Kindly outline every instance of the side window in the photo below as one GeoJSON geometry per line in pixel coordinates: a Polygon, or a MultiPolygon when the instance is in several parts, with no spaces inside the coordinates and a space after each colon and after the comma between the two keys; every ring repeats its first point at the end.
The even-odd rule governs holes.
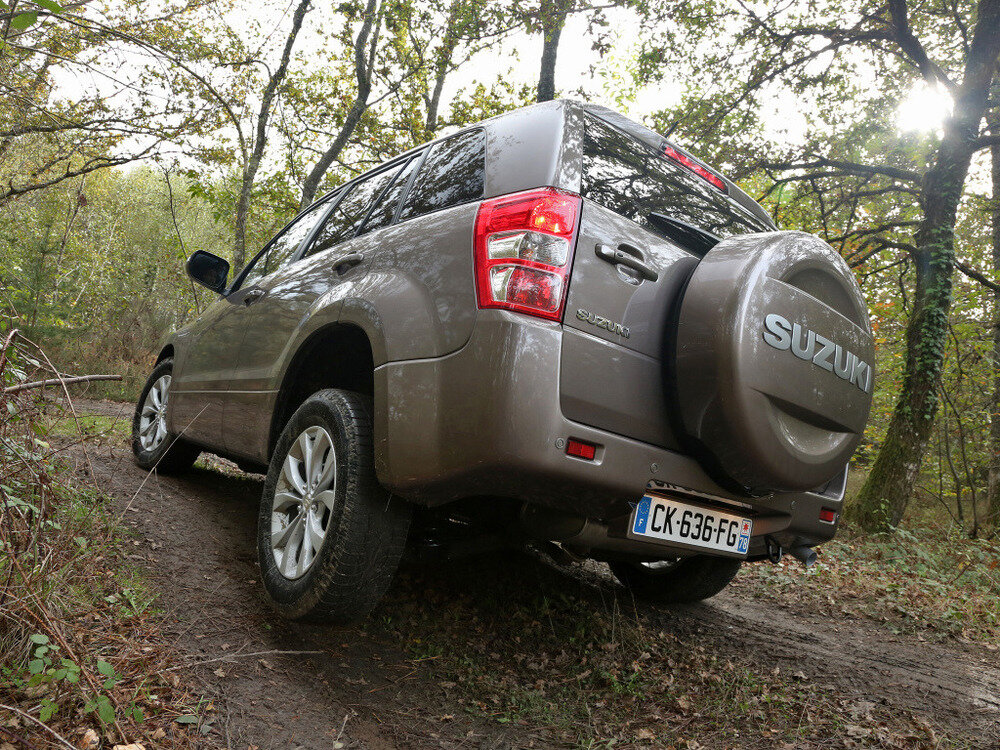
{"type": "Polygon", "coordinates": [[[265,249],[255,260],[240,285],[244,287],[254,283],[283,265],[295,252],[299,246],[315,225],[321,215],[329,207],[329,199],[325,199],[309,208],[288,226],[267,245],[265,249]]]}
{"type": "Polygon", "coordinates": [[[400,215],[401,220],[480,199],[484,192],[486,137],[484,130],[476,130],[449,138],[436,144],[426,160],[405,202],[400,215]]]}
{"type": "Polygon", "coordinates": [[[354,184],[349,191],[326,220],[306,254],[311,255],[322,252],[349,238],[353,237],[363,221],[372,202],[389,184],[398,171],[401,165],[397,165],[392,168],[369,176],[354,184]]]}
{"type": "Polygon", "coordinates": [[[388,188],[381,196],[369,215],[360,232],[362,234],[387,226],[392,223],[400,199],[412,174],[421,160],[420,154],[411,159],[396,177],[388,188]]]}

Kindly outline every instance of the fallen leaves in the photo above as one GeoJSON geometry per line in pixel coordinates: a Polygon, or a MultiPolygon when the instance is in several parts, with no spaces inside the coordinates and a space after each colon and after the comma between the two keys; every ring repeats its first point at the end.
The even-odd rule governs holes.
{"type": "Polygon", "coordinates": [[[100,740],[99,736],[95,730],[89,727],[84,733],[78,744],[79,750],[98,750],[100,744],[100,740]]]}

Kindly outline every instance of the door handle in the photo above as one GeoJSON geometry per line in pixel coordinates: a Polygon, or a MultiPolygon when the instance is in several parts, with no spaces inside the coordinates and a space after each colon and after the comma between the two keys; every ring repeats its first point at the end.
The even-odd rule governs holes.
{"type": "Polygon", "coordinates": [[[333,261],[333,266],[339,275],[343,275],[351,268],[359,264],[364,261],[364,254],[359,252],[351,252],[339,257],[333,261]]]}
{"type": "Polygon", "coordinates": [[[265,291],[261,289],[252,289],[246,293],[246,294],[243,298],[243,302],[244,306],[248,307],[259,300],[265,295],[265,291]]]}
{"type": "Polygon", "coordinates": [[[620,249],[616,250],[599,242],[595,248],[596,255],[606,261],[616,265],[623,265],[637,272],[641,277],[650,281],[656,281],[658,277],[658,272],[640,258],[633,254],[620,249]]]}

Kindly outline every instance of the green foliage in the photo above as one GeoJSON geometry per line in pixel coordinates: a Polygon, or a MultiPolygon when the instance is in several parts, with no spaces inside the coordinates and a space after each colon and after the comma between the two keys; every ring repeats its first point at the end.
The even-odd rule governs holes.
{"type": "MultiPolygon", "coordinates": [[[[0,389],[0,463],[5,469],[0,485],[0,507],[5,521],[0,526],[0,580],[5,581],[0,617],[0,703],[19,706],[61,733],[91,727],[109,734],[127,730],[128,736],[150,742],[143,726],[147,716],[171,717],[184,712],[189,693],[174,695],[168,682],[151,691],[151,681],[160,669],[176,668],[163,663],[149,621],[152,598],[135,569],[126,565],[122,525],[106,499],[86,483],[78,483],[69,467],[58,461],[59,452],[38,437],[49,434],[33,402],[26,396],[11,396],[0,389]],[[136,673],[141,664],[149,674],[136,673]]],[[[33,358],[32,350],[19,340],[0,349],[0,387],[25,381],[25,363],[33,358]]],[[[50,737],[47,730],[32,725],[19,729],[27,745],[41,747],[50,737]]],[[[7,341],[10,321],[0,320],[0,339],[7,341]]]]}
{"type": "Polygon", "coordinates": [[[204,307],[209,297],[194,289],[184,274],[185,257],[196,248],[227,254],[223,231],[213,219],[207,202],[188,195],[184,178],[173,176],[172,201],[163,176],[149,169],[138,169],[125,173],[106,171],[72,183],[66,182],[14,205],[0,216],[0,285],[9,290],[0,300],[6,314],[17,316],[23,333],[33,340],[44,341],[51,357],[64,372],[95,371],[125,372],[127,379],[119,392],[128,396],[144,378],[159,339],[204,307]]]}
{"type": "Polygon", "coordinates": [[[899,529],[885,535],[846,537],[823,546],[818,564],[810,572],[794,561],[785,560],[782,564],[753,566],[746,577],[738,579],[738,585],[752,588],[756,595],[770,595],[786,604],[796,600],[835,616],[846,612],[888,622],[898,632],[913,632],[938,639],[959,636],[985,644],[995,644],[1000,638],[1000,546],[995,541],[968,539],[956,525],[940,525],[924,518],[919,532],[899,529]]]}

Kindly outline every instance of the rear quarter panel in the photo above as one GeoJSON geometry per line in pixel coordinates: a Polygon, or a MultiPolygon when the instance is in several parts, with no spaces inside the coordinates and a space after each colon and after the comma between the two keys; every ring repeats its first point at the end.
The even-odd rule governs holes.
{"type": "MultiPolygon", "coordinates": [[[[340,321],[357,325],[369,334],[376,366],[391,361],[438,357],[454,352],[469,341],[477,316],[473,258],[473,240],[478,201],[413,218],[381,231],[380,248],[366,279],[344,298],[340,321]]],[[[481,124],[487,135],[484,199],[547,185],[578,192],[581,178],[582,118],[577,108],[563,102],[549,102],[506,114],[481,124]]]]}

